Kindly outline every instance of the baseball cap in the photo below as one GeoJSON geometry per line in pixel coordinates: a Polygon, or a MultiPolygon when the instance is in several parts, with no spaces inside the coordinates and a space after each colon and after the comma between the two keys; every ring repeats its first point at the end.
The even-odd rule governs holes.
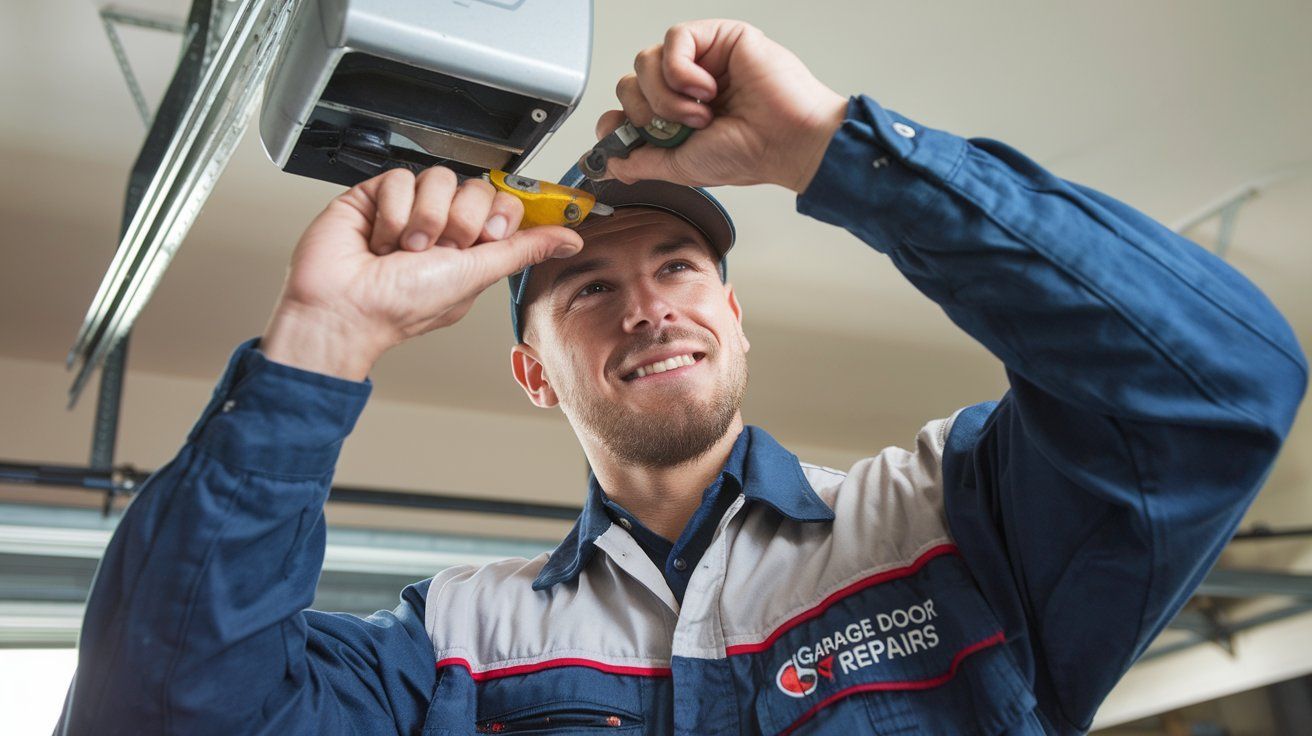
{"type": "MultiPolygon", "coordinates": [[[[679,217],[698,229],[720,257],[719,269],[722,280],[727,278],[727,253],[735,242],[735,229],[730,216],[718,200],[703,188],[681,185],[661,180],[642,180],[629,185],[615,180],[594,181],[586,177],[576,164],[559,180],[559,184],[583,190],[595,196],[597,201],[615,208],[639,206],[663,210],[679,217]]],[[[522,342],[524,300],[533,266],[530,266],[509,277],[511,317],[513,332],[517,342],[522,342]]]]}

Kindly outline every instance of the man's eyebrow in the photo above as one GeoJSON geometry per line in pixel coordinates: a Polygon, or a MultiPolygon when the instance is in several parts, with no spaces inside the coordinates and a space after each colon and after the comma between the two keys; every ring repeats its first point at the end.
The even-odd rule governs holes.
{"type": "Polygon", "coordinates": [[[611,261],[605,258],[593,258],[564,268],[555,276],[548,291],[553,291],[559,286],[569,280],[585,274],[599,270],[610,265],[611,261]]]}
{"type": "Polygon", "coordinates": [[[689,237],[682,237],[677,239],[664,242],[655,246],[651,251],[652,255],[664,255],[686,249],[691,249],[702,250],[700,244],[695,240],[689,237]]]}
{"type": "MultiPolygon", "coordinates": [[[[561,285],[574,278],[602,269],[611,265],[611,260],[606,258],[593,258],[564,268],[553,279],[547,292],[552,292],[561,285]]],[[[701,250],[700,244],[695,240],[689,237],[681,237],[676,239],[664,242],[652,247],[650,254],[654,256],[660,256],[688,249],[701,250]]]]}

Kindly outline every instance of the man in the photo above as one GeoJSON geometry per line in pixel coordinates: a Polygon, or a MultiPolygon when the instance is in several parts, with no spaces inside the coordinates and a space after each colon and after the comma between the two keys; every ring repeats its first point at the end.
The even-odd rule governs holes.
{"type": "Polygon", "coordinates": [[[620,181],[598,188],[618,213],[577,233],[547,226],[519,232],[515,201],[441,170],[384,174],[337,197],[302,236],[281,300],[261,341],[241,347],[183,451],[148,484],[122,521],[97,576],[82,636],[81,661],[61,729],[68,733],[1081,733],[1118,677],[1181,606],[1224,546],[1274,459],[1306,386],[1306,363],[1288,327],[1258,290],[1218,260],[1121,203],[1051,175],[1000,142],[964,140],[823,87],[794,56],[742,22],[705,21],[674,26],[617,87],[622,107],[599,120],[598,133],[657,115],[701,129],[677,150],[641,149],[611,170],[620,181]],[[536,405],[564,410],[594,470],[583,513],[571,535],[549,556],[446,571],[404,590],[400,607],[365,619],[308,611],[323,554],[323,504],[338,449],[366,399],[369,366],[391,345],[458,321],[481,291],[512,274],[513,375],[536,405]],[[843,226],[878,250],[1006,365],[1011,388],[999,402],[969,407],[920,431],[913,450],[886,450],[843,473],[802,463],[738,414],[747,376],[742,309],[722,270],[733,227],[708,195],[684,185],[768,183],[795,190],[800,212],[843,226]]]}

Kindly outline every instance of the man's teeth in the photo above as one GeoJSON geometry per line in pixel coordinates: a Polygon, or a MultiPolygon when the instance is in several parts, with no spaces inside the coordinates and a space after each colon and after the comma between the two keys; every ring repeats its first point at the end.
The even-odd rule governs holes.
{"type": "Polygon", "coordinates": [[[695,359],[689,354],[685,354],[651,364],[637,369],[635,375],[640,378],[649,375],[660,373],[680,367],[694,365],[695,359]]]}

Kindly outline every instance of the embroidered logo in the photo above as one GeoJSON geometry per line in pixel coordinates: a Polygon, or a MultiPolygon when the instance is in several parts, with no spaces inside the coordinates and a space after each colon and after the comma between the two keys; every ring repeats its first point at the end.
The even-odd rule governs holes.
{"type": "Polygon", "coordinates": [[[800,698],[812,693],[818,685],[820,676],[833,680],[832,668],[833,656],[825,658],[817,663],[814,668],[801,665],[797,662],[795,657],[791,657],[781,666],[776,676],[776,685],[787,695],[800,698]]]}
{"type": "Polygon", "coordinates": [[[847,675],[885,661],[911,656],[937,647],[941,640],[933,622],[937,615],[932,597],[917,604],[877,614],[846,625],[815,641],[807,643],[795,650],[776,672],[776,684],[782,692],[792,697],[803,698],[816,690],[822,677],[833,681],[835,660],[842,675],[847,675]]]}

